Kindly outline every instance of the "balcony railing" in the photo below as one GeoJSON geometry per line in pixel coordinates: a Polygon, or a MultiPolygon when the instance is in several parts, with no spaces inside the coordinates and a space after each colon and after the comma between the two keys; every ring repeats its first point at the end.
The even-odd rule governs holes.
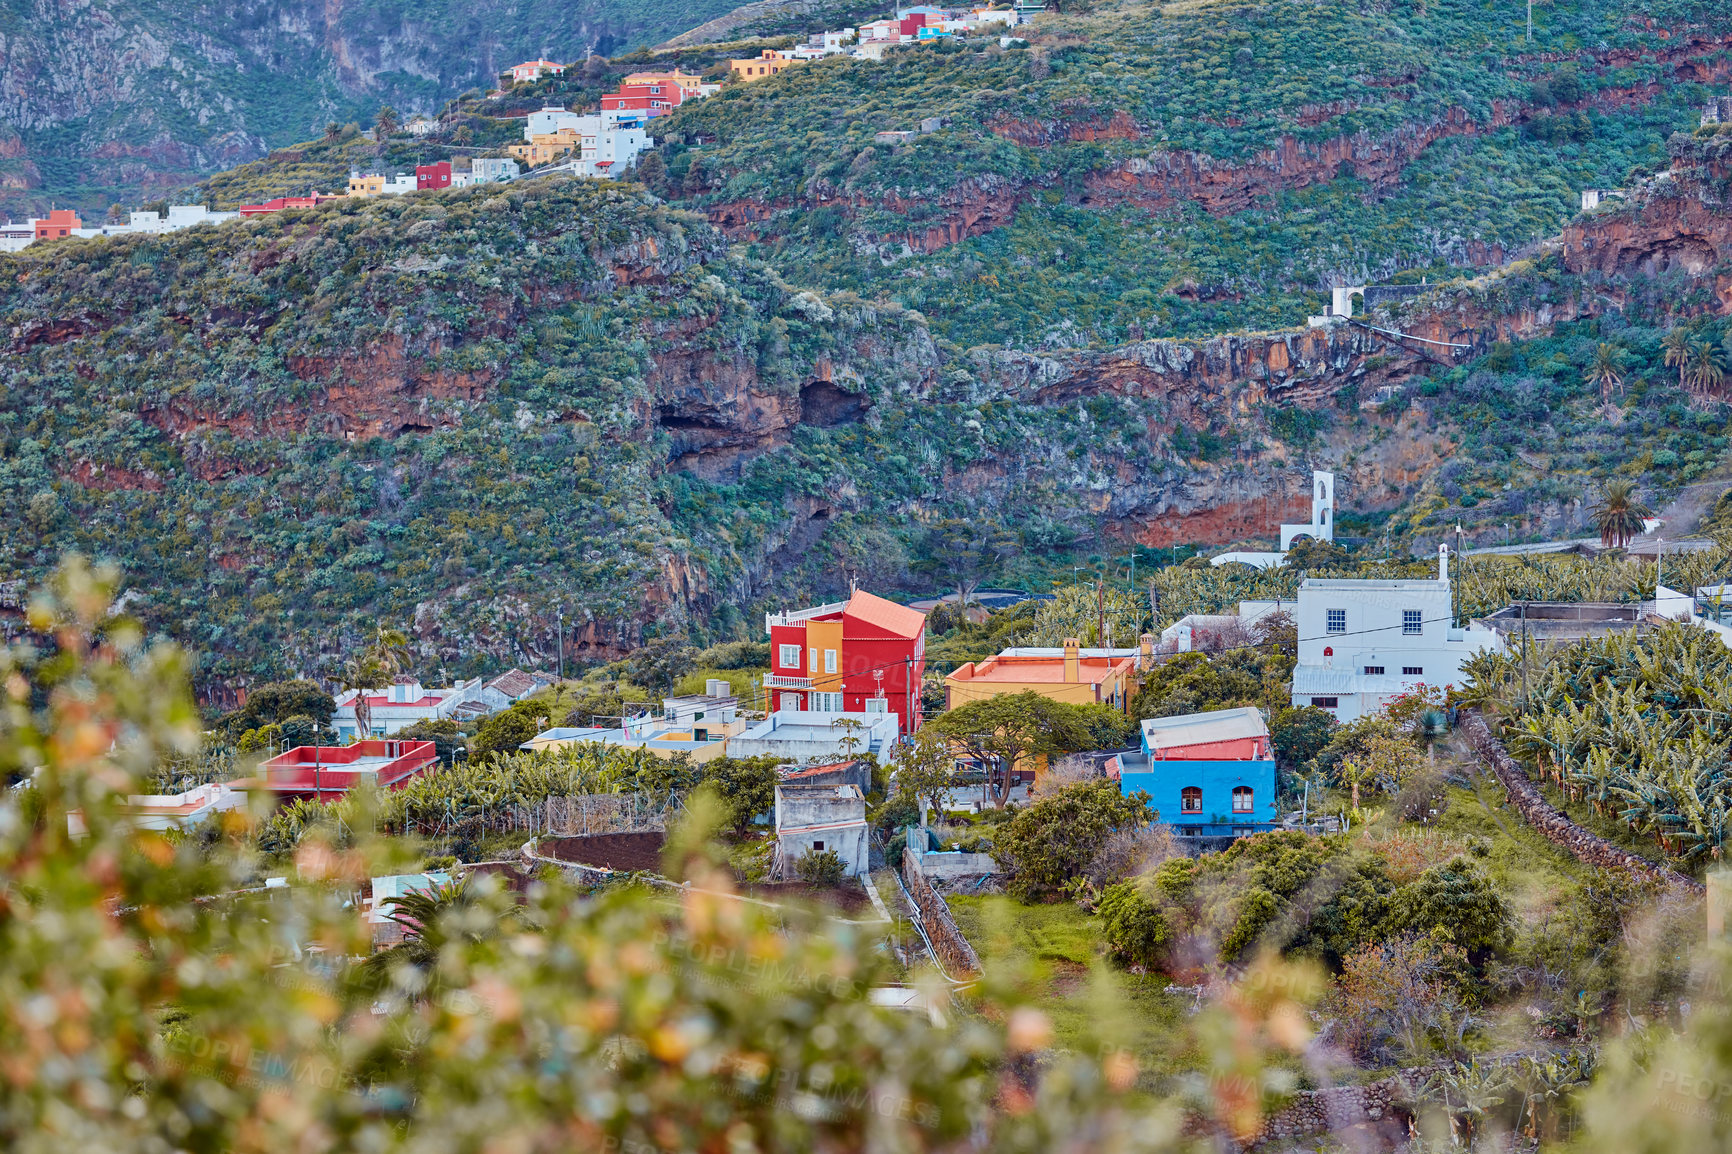
{"type": "Polygon", "coordinates": [[[774,674],[770,674],[765,677],[765,687],[789,689],[808,690],[812,687],[812,678],[798,677],[774,674]]]}

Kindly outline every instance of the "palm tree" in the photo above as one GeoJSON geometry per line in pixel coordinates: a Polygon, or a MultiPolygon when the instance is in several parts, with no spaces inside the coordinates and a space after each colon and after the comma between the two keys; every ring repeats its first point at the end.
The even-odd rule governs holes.
{"type": "Polygon", "coordinates": [[[344,689],[356,691],[353,704],[357,725],[357,740],[371,739],[371,709],[368,694],[391,683],[391,676],[367,651],[350,657],[339,676],[339,680],[344,689]]]}
{"type": "Polygon", "coordinates": [[[1725,380],[1726,372],[1720,361],[1718,352],[1713,345],[1706,342],[1692,343],[1689,352],[1690,358],[1687,369],[1690,382],[1699,395],[1706,396],[1718,390],[1725,380]]]}
{"type": "Polygon", "coordinates": [[[1586,375],[1587,384],[1599,386],[1603,405],[1610,406],[1613,393],[1623,382],[1622,372],[1623,360],[1622,350],[1615,344],[1601,341],[1597,347],[1586,375]]]}
{"type": "Polygon", "coordinates": [[[346,664],[340,678],[344,688],[357,691],[354,704],[359,740],[371,738],[371,708],[367,698],[368,693],[391,684],[396,675],[411,666],[407,635],[402,631],[377,623],[371,643],[353,656],[346,664]]]}
{"type": "Polygon", "coordinates": [[[1664,366],[1678,368],[1680,387],[1687,387],[1686,372],[1690,357],[1690,335],[1687,329],[1680,327],[1674,327],[1667,332],[1661,343],[1664,353],[1664,366]]]}
{"type": "Polygon", "coordinates": [[[1602,544],[1609,548],[1624,548],[1630,540],[1644,531],[1646,519],[1652,516],[1652,511],[1635,496],[1635,482],[1619,478],[1608,483],[1592,509],[1593,522],[1600,535],[1602,544]]]}

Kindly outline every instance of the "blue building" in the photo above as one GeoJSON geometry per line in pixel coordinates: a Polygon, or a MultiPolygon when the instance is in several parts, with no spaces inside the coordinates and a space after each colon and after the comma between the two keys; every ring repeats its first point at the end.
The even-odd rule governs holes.
{"type": "Polygon", "coordinates": [[[1123,793],[1146,791],[1162,820],[1185,833],[1252,833],[1271,828],[1276,820],[1276,770],[1268,729],[1258,709],[1248,707],[1142,721],[1140,751],[1117,755],[1107,766],[1108,773],[1118,779],[1123,793]]]}

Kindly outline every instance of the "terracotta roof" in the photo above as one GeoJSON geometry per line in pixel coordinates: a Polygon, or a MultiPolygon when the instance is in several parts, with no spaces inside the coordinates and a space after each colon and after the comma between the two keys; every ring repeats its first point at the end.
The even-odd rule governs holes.
{"type": "Polygon", "coordinates": [[[1155,751],[1253,738],[1268,738],[1269,732],[1260,712],[1253,706],[1178,716],[1143,720],[1141,726],[1146,746],[1155,751]]]}
{"type": "Polygon", "coordinates": [[[920,635],[925,626],[925,616],[918,611],[863,591],[855,591],[847,603],[846,614],[900,637],[913,638],[920,635]]]}
{"type": "Polygon", "coordinates": [[[517,698],[529,693],[547,682],[536,676],[514,668],[487,683],[488,687],[495,688],[510,697],[517,698]]]}
{"type": "MultiPolygon", "coordinates": [[[[1011,656],[999,655],[965,666],[950,675],[948,679],[961,682],[1024,684],[1067,683],[1064,656],[1011,656]]],[[[1133,658],[1078,657],[1078,680],[1071,684],[1088,684],[1103,683],[1115,676],[1127,673],[1135,666],[1133,658]]]]}
{"type": "Polygon", "coordinates": [[[833,763],[818,765],[813,765],[789,772],[782,776],[783,781],[798,783],[799,779],[825,773],[833,772],[850,768],[856,764],[856,758],[833,763]]]}

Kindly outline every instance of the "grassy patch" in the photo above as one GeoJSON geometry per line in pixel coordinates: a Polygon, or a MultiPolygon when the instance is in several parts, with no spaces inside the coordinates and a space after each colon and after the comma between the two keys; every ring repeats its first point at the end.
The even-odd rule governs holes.
{"type": "Polygon", "coordinates": [[[977,951],[990,977],[1023,983],[1054,1022],[1056,1044],[1064,1048],[1091,1052],[1104,1045],[1124,1046],[1136,1053],[1144,1073],[1165,1074],[1183,1068],[1189,1046],[1182,1025],[1187,998],[1164,993],[1169,979],[1159,975],[1137,975],[1119,971],[1104,959],[1096,920],[1072,904],[1024,905],[1001,895],[948,897],[959,927],[977,951]]]}

